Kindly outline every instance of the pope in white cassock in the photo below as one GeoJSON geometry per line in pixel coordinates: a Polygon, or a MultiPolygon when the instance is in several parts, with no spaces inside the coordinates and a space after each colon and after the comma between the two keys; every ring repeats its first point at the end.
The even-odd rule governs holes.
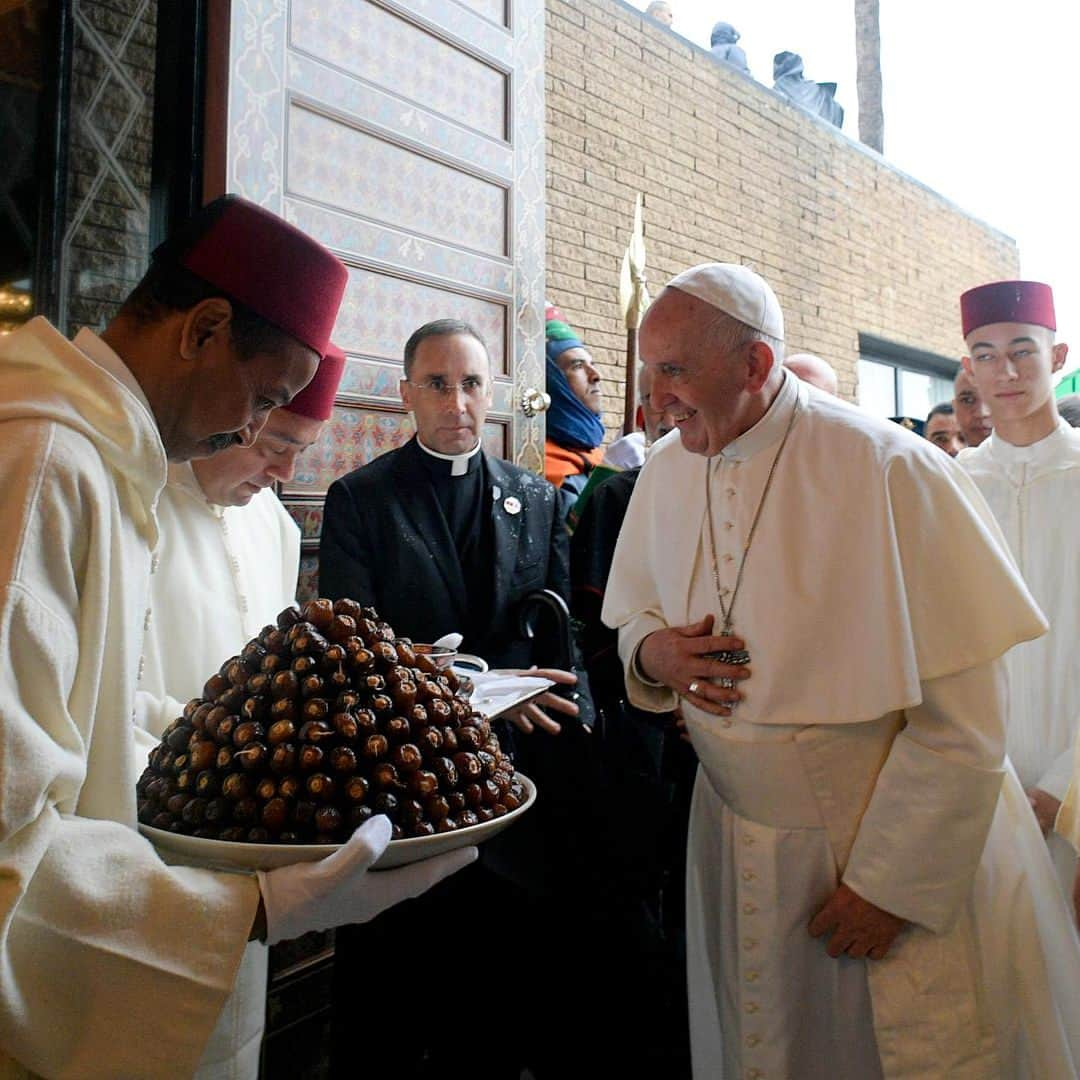
{"type": "Polygon", "coordinates": [[[1080,457],[1080,432],[1058,415],[1052,386],[1053,376],[1067,361],[1067,345],[1055,342],[1056,321],[1052,293],[1046,284],[1026,281],[1002,281],[969,290],[960,299],[967,354],[962,363],[989,410],[994,432],[976,448],[964,451],[956,458],[984,495],[1000,525],[1022,577],[1051,625],[1047,635],[1012,649],[1005,658],[1008,672],[1007,749],[1047,840],[1063,889],[1070,895],[1077,866],[1076,852],[1051,829],[1069,783],[1073,745],[1080,720],[1080,457]]]}
{"type": "MultiPolygon", "coordinates": [[[[295,600],[300,556],[300,531],[271,487],[291,480],[299,454],[315,443],[331,413],[345,362],[345,355],[331,343],[312,381],[286,406],[273,410],[253,446],[235,446],[208,458],[169,465],[168,482],[158,503],[159,539],[152,564],[149,624],[144,642],[136,714],[152,736],[159,736],[188,700],[200,695],[206,678],[295,600]]],[[[267,990],[267,947],[252,941],[247,948],[232,991],[200,1062],[195,1080],[253,1080],[258,1074],[267,990]]]]}
{"type": "Polygon", "coordinates": [[[1014,568],[989,510],[966,475],[930,444],[801,383],[782,368],[783,320],[775,294],[759,276],[740,266],[707,263],[673,278],[645,317],[639,346],[657,405],[672,410],[679,430],[658,444],[640,476],[616,552],[602,617],[619,631],[630,700],[642,709],[669,711],[679,702],[700,761],[689,836],[687,945],[694,1076],[801,1080],[888,1077],[1038,1078],[1075,1076],[1080,1063],[1080,950],[1027,802],[1004,758],[1004,651],[1045,631],[1045,623],[1014,568]]]}

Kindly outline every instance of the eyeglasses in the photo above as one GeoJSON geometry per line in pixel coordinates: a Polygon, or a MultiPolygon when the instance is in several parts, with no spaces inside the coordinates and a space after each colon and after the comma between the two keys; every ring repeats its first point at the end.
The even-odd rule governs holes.
{"type": "Polygon", "coordinates": [[[448,398],[460,390],[467,398],[480,398],[486,393],[486,384],[482,378],[474,376],[466,376],[461,383],[450,383],[436,375],[425,382],[414,382],[407,380],[411,386],[418,390],[432,392],[448,398]]]}

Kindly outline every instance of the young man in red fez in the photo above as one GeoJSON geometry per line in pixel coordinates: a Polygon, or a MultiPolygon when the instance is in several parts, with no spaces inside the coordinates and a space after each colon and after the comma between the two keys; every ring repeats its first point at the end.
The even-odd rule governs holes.
{"type": "MultiPolygon", "coordinates": [[[[156,740],[189,699],[199,696],[208,673],[237,652],[284,608],[295,601],[300,558],[300,531],[272,487],[293,478],[298,457],[318,440],[331,414],[346,355],[331,343],[312,381],[289,404],[272,411],[253,446],[233,446],[209,458],[171,463],[157,513],[160,533],[150,585],[150,613],[140,670],[137,718],[156,740]]],[[[245,951],[234,988],[201,1059],[197,1080],[257,1076],[264,1024],[267,975],[267,947],[252,941],[245,951]]]]}
{"type": "MultiPolygon", "coordinates": [[[[8,509],[0,529],[0,959],[0,1074],[60,1077],[191,1076],[232,988],[249,937],[272,940],[371,916],[461,864],[426,865],[412,880],[365,874],[390,837],[386,820],[316,867],[289,867],[254,877],[167,865],[136,829],[135,784],[146,760],[132,721],[148,601],[152,553],[161,533],[157,512],[169,462],[206,456],[231,445],[252,445],[273,408],[288,404],[311,381],[325,352],[347,277],[345,267],[320,245],[265,210],[231,196],[207,206],[155,254],[144,278],[100,336],[85,328],[70,342],[41,317],[0,341],[0,480],[8,509]]],[[[158,615],[182,629],[193,598],[158,615]]]]}
{"type": "Polygon", "coordinates": [[[995,513],[1026,584],[1049,621],[1051,630],[1044,637],[1016,646],[1006,656],[1009,671],[1008,750],[1044,834],[1063,885],[1070,892],[1076,865],[1075,852],[1051,830],[1069,782],[1071,751],[1080,718],[1080,657],[1075,646],[1080,626],[1080,564],[1076,556],[1076,538],[1080,529],[1080,433],[1058,416],[1053,390],[1053,375],[1066,361],[1068,347],[1055,340],[1056,324],[1052,293],[1048,285],[1026,281],[1003,281],[971,289],[960,298],[967,354],[962,363],[990,413],[994,432],[976,448],[962,452],[957,460],[970,474],[995,513]]]}

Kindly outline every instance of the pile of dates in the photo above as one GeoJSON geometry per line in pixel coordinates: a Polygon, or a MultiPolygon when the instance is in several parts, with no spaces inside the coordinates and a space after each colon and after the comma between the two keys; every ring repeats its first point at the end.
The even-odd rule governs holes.
{"type": "Polygon", "coordinates": [[[488,721],[472,710],[452,669],[441,671],[429,657],[416,653],[407,639],[399,639],[375,611],[349,600],[316,599],[287,609],[206,682],[202,697],[191,700],[165,731],[137,785],[139,821],[156,828],[218,840],[264,843],[340,843],[375,813],[389,816],[394,839],[427,836],[490,821],[523,804],[526,794],[488,721]]]}

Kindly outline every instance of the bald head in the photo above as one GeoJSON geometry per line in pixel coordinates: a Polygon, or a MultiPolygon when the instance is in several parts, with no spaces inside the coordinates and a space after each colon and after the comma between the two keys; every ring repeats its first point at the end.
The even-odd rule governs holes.
{"type": "Polygon", "coordinates": [[[810,353],[797,353],[789,356],[784,360],[784,365],[803,381],[835,397],[838,393],[838,380],[834,368],[822,358],[810,353]]]}

